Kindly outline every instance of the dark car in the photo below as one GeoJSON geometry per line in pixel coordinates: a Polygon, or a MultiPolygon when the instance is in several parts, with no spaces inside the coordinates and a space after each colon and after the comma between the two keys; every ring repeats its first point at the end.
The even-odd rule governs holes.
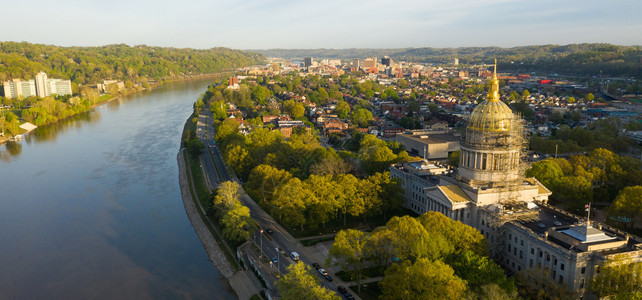
{"type": "Polygon", "coordinates": [[[329,275],[325,275],[324,277],[327,281],[332,282],[333,280],[329,275]]]}
{"type": "Polygon", "coordinates": [[[344,295],[346,299],[351,300],[355,299],[354,296],[349,293],[347,293],[344,295]]]}
{"type": "Polygon", "coordinates": [[[267,232],[265,233],[272,234],[273,234],[274,230],[273,232],[273,229],[269,228],[265,230],[267,232]]]}
{"type": "Polygon", "coordinates": [[[338,286],[338,291],[342,293],[342,294],[346,294],[347,293],[347,289],[343,286],[338,286]]]}
{"type": "Polygon", "coordinates": [[[274,257],[271,259],[274,264],[277,264],[278,263],[278,259],[275,257],[274,257]]]}
{"type": "Polygon", "coordinates": [[[317,263],[313,263],[312,265],[316,270],[317,268],[317,270],[321,268],[321,266],[317,263]]]}

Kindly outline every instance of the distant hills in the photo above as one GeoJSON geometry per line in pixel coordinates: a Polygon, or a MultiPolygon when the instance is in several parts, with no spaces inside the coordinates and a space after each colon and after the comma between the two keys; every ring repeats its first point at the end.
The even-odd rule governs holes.
{"type": "Polygon", "coordinates": [[[486,47],[440,48],[409,48],[387,49],[282,49],[250,50],[246,51],[259,53],[267,57],[279,57],[289,59],[301,59],[307,56],[318,58],[336,58],[340,59],[365,58],[372,56],[382,57],[386,55],[396,60],[404,60],[436,65],[445,65],[453,63],[454,58],[458,58],[461,64],[489,64],[497,57],[499,69],[517,71],[549,71],[582,76],[603,74],[613,76],[622,76],[642,78],[642,49],[638,46],[622,46],[599,43],[592,44],[547,45],[512,47],[514,48],[486,47]]]}
{"type": "Polygon", "coordinates": [[[38,72],[43,71],[53,78],[61,78],[70,79],[77,84],[94,83],[107,79],[131,80],[135,82],[150,79],[158,80],[180,76],[214,73],[224,70],[261,63],[265,60],[260,54],[225,48],[202,49],[155,47],[143,45],[131,46],[120,44],[95,47],[64,47],[49,45],[12,42],[0,42],[0,82],[14,78],[33,78],[38,72]]]}

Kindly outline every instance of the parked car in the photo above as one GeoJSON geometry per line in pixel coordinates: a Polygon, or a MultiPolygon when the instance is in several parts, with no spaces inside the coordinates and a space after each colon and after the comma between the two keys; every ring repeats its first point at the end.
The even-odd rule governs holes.
{"type": "Polygon", "coordinates": [[[325,269],[318,269],[319,273],[325,276],[329,274],[327,272],[325,269]]]}
{"type": "Polygon", "coordinates": [[[299,259],[299,254],[296,252],[292,252],[291,251],[290,256],[294,261],[298,261],[299,259]]]}
{"type": "Polygon", "coordinates": [[[267,227],[266,232],[269,234],[273,234],[274,231],[272,230],[274,229],[268,228],[267,227]]]}
{"type": "Polygon", "coordinates": [[[347,293],[347,289],[343,286],[338,286],[338,291],[343,294],[346,294],[347,293]]]}
{"type": "Polygon", "coordinates": [[[332,277],[328,276],[330,275],[325,275],[324,277],[327,281],[332,282],[333,281],[332,277]]]}
{"type": "Polygon", "coordinates": [[[278,262],[278,259],[275,257],[274,257],[270,260],[275,264],[279,263],[278,262]]]}
{"type": "Polygon", "coordinates": [[[312,266],[317,270],[319,270],[321,268],[319,264],[317,263],[313,263],[312,266]]]}

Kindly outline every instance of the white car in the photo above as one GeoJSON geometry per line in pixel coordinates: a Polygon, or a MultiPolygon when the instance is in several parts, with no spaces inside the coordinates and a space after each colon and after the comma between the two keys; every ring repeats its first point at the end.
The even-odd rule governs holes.
{"type": "Polygon", "coordinates": [[[318,270],[320,274],[324,276],[328,275],[327,271],[324,269],[320,269],[318,270]]]}

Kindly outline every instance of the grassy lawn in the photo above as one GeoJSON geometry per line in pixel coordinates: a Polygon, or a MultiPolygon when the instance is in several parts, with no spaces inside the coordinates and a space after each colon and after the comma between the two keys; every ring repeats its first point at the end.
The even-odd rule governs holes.
{"type": "MultiPolygon", "coordinates": [[[[361,288],[361,293],[357,293],[359,297],[365,300],[378,300],[380,295],[382,294],[381,290],[377,281],[369,284],[363,284],[361,288]]],[[[356,293],[357,289],[358,290],[356,285],[354,286],[350,286],[351,291],[352,290],[356,293]]]]}
{"type": "Polygon", "coordinates": [[[312,246],[320,242],[329,241],[334,239],[334,237],[328,237],[324,238],[314,239],[304,240],[300,242],[305,246],[312,246]]]}
{"type": "MultiPolygon", "coordinates": [[[[186,164],[190,166],[188,171],[192,176],[187,176],[191,186],[194,186],[198,195],[194,195],[193,189],[190,188],[190,193],[194,201],[198,201],[201,203],[207,203],[209,198],[209,194],[205,185],[205,181],[198,159],[191,159],[186,158],[186,164]],[[198,196],[204,193],[204,197],[198,196]]],[[[234,254],[229,251],[224,242],[221,236],[220,237],[209,222],[205,222],[207,218],[199,208],[197,210],[200,216],[204,221],[210,232],[215,239],[219,247],[223,252],[235,271],[238,271],[240,268],[234,254]]]]}

